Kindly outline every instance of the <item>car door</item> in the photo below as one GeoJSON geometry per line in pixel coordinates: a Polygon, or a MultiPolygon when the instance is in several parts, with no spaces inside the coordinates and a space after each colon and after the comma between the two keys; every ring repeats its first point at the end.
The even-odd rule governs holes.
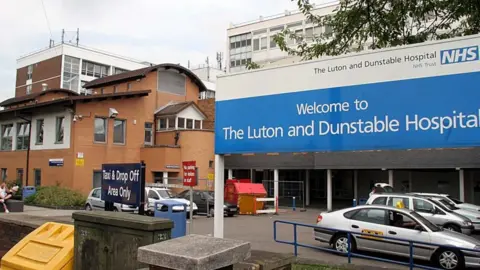
{"type": "Polygon", "coordinates": [[[193,196],[193,202],[197,205],[198,211],[199,212],[203,213],[207,213],[207,206],[205,197],[203,193],[198,191],[194,191],[193,196]]]}
{"type": "Polygon", "coordinates": [[[153,189],[149,189],[151,190],[148,190],[147,199],[148,197],[148,207],[153,210],[155,206],[155,201],[160,200],[160,197],[157,192],[156,193],[153,189]]]}
{"type": "Polygon", "coordinates": [[[417,198],[413,198],[413,210],[424,217],[432,223],[436,225],[441,227],[447,222],[446,218],[447,218],[446,214],[442,211],[436,211],[436,208],[433,203],[432,203],[425,199],[417,198]]]}
{"type": "Polygon", "coordinates": [[[92,202],[92,208],[95,210],[104,210],[105,206],[105,202],[101,200],[101,189],[98,188],[93,191],[91,200],[92,202]]]}
{"type": "MultiPolygon", "coordinates": [[[[389,237],[407,240],[412,240],[420,242],[429,243],[431,242],[430,233],[419,223],[411,216],[401,212],[392,210],[388,210],[388,220],[389,224],[387,227],[387,236],[389,237]]],[[[385,250],[392,254],[406,257],[410,257],[410,243],[403,241],[398,241],[391,239],[387,239],[385,242],[385,250]]],[[[427,245],[418,243],[414,243],[413,254],[415,258],[425,259],[429,259],[434,247],[427,245]]]]}
{"type": "Polygon", "coordinates": [[[408,197],[395,196],[391,196],[388,201],[388,206],[399,208],[401,208],[410,209],[410,201],[408,197]]]}
{"type": "Polygon", "coordinates": [[[359,234],[353,234],[357,244],[357,248],[360,249],[378,252],[384,252],[384,240],[374,236],[384,236],[386,232],[386,222],[387,214],[386,210],[377,208],[369,208],[367,209],[362,209],[357,212],[351,217],[350,226],[350,230],[359,234]]]}

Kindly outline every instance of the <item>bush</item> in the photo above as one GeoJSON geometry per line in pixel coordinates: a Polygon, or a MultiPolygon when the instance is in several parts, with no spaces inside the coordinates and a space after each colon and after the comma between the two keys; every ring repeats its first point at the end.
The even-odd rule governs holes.
{"type": "Polygon", "coordinates": [[[37,190],[35,194],[30,196],[25,199],[25,203],[30,204],[42,206],[59,207],[84,207],[86,200],[86,196],[76,191],[61,187],[57,186],[49,186],[45,187],[37,187],[37,190]]]}

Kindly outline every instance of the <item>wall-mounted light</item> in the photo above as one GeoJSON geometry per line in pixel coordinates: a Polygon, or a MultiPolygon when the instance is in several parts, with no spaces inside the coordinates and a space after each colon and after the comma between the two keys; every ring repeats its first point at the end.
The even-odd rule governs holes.
{"type": "Polygon", "coordinates": [[[114,108],[109,108],[109,117],[112,118],[116,118],[118,115],[118,111],[114,108]]]}

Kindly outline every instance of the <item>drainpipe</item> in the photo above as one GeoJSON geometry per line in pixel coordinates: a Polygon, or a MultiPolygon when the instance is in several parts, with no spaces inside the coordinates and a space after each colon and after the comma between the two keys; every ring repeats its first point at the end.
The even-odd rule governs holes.
{"type": "Polygon", "coordinates": [[[28,140],[29,142],[27,148],[26,164],[25,173],[26,178],[25,179],[25,186],[28,186],[29,182],[29,159],[30,153],[31,137],[32,123],[31,119],[27,119],[23,117],[18,117],[25,121],[29,124],[29,131],[28,140]]]}

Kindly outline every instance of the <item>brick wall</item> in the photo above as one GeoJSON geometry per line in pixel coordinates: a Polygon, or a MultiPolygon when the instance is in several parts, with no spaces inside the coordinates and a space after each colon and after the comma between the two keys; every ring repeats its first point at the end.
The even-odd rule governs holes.
{"type": "Polygon", "coordinates": [[[0,258],[4,256],[6,252],[14,246],[22,239],[34,230],[35,228],[28,226],[19,225],[17,224],[0,220],[0,258]]]}
{"type": "Polygon", "coordinates": [[[214,129],[215,113],[215,101],[214,97],[209,99],[199,100],[198,105],[202,111],[206,114],[208,120],[204,120],[203,124],[203,128],[206,129],[214,129]]]}

